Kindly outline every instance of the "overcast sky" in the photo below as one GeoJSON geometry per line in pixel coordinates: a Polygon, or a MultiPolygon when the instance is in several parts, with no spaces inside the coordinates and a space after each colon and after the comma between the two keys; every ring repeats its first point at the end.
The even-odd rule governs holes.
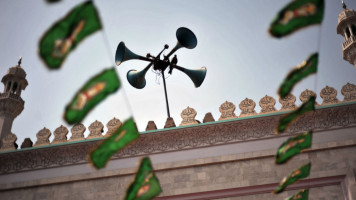
{"type": "MultiPolygon", "coordinates": [[[[282,0],[193,0],[168,0],[123,1],[117,0],[95,1],[104,29],[88,37],[69,55],[60,70],[51,71],[46,68],[37,54],[39,39],[48,28],[81,1],[72,1],[64,0],[59,3],[49,5],[44,1],[0,0],[0,76],[5,75],[9,67],[16,65],[19,57],[23,56],[22,66],[26,72],[29,85],[21,95],[25,102],[25,109],[14,121],[12,131],[18,138],[17,144],[21,144],[25,137],[29,137],[35,143],[37,132],[45,126],[53,131],[62,124],[70,128],[62,118],[65,107],[83,84],[93,76],[105,69],[113,66],[116,47],[123,40],[130,50],[143,56],[147,53],[156,54],[167,44],[172,48],[176,43],[175,31],[180,27],[186,27],[192,30],[198,38],[198,46],[194,49],[181,49],[177,51],[178,65],[192,69],[197,69],[203,66],[207,67],[207,75],[204,82],[200,88],[195,88],[191,80],[181,72],[175,71],[167,80],[168,93],[171,115],[178,126],[181,122],[180,112],[188,106],[193,107],[198,113],[195,119],[202,120],[207,112],[211,112],[216,120],[220,117],[219,106],[227,100],[234,103],[237,107],[235,114],[240,115],[239,103],[247,97],[253,99],[257,105],[255,111],[260,112],[259,101],[266,94],[274,97],[277,101],[276,107],[280,108],[277,98],[277,90],[281,82],[292,67],[296,66],[314,52],[320,51],[319,70],[317,74],[304,80],[294,88],[293,93],[297,98],[297,104],[300,105],[299,94],[306,89],[314,90],[319,94],[320,90],[328,84],[339,91],[338,98],[344,100],[339,90],[348,82],[356,84],[356,71],[352,65],[342,59],[342,47],[343,37],[336,34],[337,18],[342,9],[340,0],[326,0],[325,16],[322,26],[312,26],[283,39],[273,39],[267,32],[269,25],[276,14],[288,1],[282,0]],[[109,45],[105,44],[106,37],[109,45]]],[[[149,71],[146,77],[147,83],[145,88],[141,90],[131,87],[126,79],[126,73],[132,69],[142,70],[148,62],[130,60],[116,67],[124,88],[109,97],[88,114],[83,123],[87,128],[95,119],[100,121],[105,125],[113,116],[123,121],[133,114],[140,131],[144,131],[149,120],[154,120],[158,128],[162,128],[167,118],[162,79],[157,85],[155,73],[149,71]],[[129,101],[124,98],[124,89],[129,101]],[[133,113],[127,108],[129,104],[133,113]]],[[[356,9],[356,1],[345,0],[349,8],[356,9]]],[[[2,83],[0,91],[4,91],[2,83]]],[[[316,100],[321,103],[320,96],[316,100]]]]}

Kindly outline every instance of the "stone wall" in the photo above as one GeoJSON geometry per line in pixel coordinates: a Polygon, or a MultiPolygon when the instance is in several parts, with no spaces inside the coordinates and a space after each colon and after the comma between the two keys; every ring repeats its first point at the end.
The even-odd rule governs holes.
{"type": "MultiPolygon", "coordinates": [[[[345,199],[345,195],[342,188],[347,177],[353,180],[348,184],[354,184],[351,188],[356,191],[355,176],[347,173],[356,169],[356,140],[350,140],[342,144],[353,144],[344,146],[339,144],[329,144],[330,148],[315,149],[295,157],[285,165],[277,166],[274,164],[273,151],[253,152],[257,156],[248,158],[237,155],[228,155],[204,159],[199,161],[195,160],[190,161],[191,164],[184,163],[182,167],[170,167],[171,163],[167,164],[154,165],[158,177],[162,186],[163,192],[158,199],[204,199],[191,196],[196,194],[203,196],[208,192],[211,197],[206,199],[223,199],[225,198],[214,198],[214,195],[218,197],[230,196],[226,199],[281,199],[299,189],[306,187],[310,187],[310,199],[345,199]],[[312,161],[311,176],[304,180],[301,185],[292,187],[293,190],[279,195],[272,195],[271,192],[280,180],[287,174],[303,163],[307,163],[312,161]],[[228,189],[237,191],[235,192],[223,192],[228,189]],[[235,159],[240,156],[242,159],[235,159]],[[258,188],[248,188],[258,186],[258,188]]],[[[122,171],[114,175],[90,178],[85,174],[81,175],[82,180],[76,181],[68,181],[65,176],[56,178],[63,183],[49,184],[45,184],[41,186],[35,186],[0,191],[0,199],[78,199],[122,199],[126,189],[133,178],[133,174],[122,171]]]]}

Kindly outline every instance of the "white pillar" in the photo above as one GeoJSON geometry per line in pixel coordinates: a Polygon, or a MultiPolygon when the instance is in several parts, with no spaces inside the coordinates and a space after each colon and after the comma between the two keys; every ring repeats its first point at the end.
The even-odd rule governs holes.
{"type": "Polygon", "coordinates": [[[21,87],[19,86],[21,86],[19,82],[16,92],[17,95],[20,95],[21,89],[21,87]]]}
{"type": "Polygon", "coordinates": [[[13,88],[14,81],[11,81],[9,93],[10,92],[12,91],[12,86],[13,88]]]}
{"type": "Polygon", "coordinates": [[[4,93],[7,92],[7,87],[8,89],[9,82],[6,82],[4,89],[4,93]]]}
{"type": "Polygon", "coordinates": [[[350,33],[350,37],[353,36],[353,33],[351,28],[350,25],[347,25],[350,33]]]}
{"type": "Polygon", "coordinates": [[[345,41],[349,40],[348,39],[347,32],[346,34],[346,29],[342,29],[344,30],[345,41]]]}

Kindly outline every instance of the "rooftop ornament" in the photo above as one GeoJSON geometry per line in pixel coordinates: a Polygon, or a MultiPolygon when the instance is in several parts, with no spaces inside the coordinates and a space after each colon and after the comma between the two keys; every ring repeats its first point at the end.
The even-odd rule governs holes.
{"type": "Polygon", "coordinates": [[[207,69],[205,67],[195,70],[191,70],[177,65],[178,61],[176,54],[171,60],[169,57],[179,49],[183,47],[190,49],[196,48],[197,43],[197,39],[194,33],[190,29],[183,27],[179,27],[176,32],[176,36],[178,41],[176,45],[167,55],[163,55],[163,59],[161,58],[161,54],[170,47],[165,43],[163,50],[156,56],[154,56],[149,53],[144,57],[136,54],[132,52],[126,47],[124,42],[120,42],[117,48],[115,58],[116,65],[119,66],[122,62],[133,59],[137,59],[150,62],[142,71],[132,70],[128,71],[127,75],[127,79],[132,86],[138,89],[144,88],[146,84],[145,76],[147,71],[153,66],[153,69],[162,75],[163,82],[166,102],[168,119],[170,116],[167,92],[166,86],[165,75],[164,73],[166,69],[169,69],[168,73],[172,74],[173,69],[176,69],[186,74],[194,83],[195,87],[199,87],[203,82],[205,78],[207,69]]]}
{"type": "Polygon", "coordinates": [[[342,0],[342,5],[343,9],[347,9],[347,7],[345,3],[344,4],[344,0],[342,0]]]}

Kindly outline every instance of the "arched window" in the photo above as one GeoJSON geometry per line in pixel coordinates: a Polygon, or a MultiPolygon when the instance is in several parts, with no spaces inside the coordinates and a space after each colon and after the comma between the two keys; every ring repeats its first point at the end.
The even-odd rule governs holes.
{"type": "Polygon", "coordinates": [[[347,26],[345,30],[347,37],[348,39],[350,36],[350,32],[347,26]]]}
{"type": "Polygon", "coordinates": [[[352,34],[353,35],[355,36],[356,34],[356,27],[353,23],[351,26],[352,34]]]}
{"type": "Polygon", "coordinates": [[[18,86],[17,82],[14,82],[12,89],[12,91],[14,94],[18,86]]]}
{"type": "Polygon", "coordinates": [[[11,88],[10,89],[11,85],[11,81],[9,81],[7,85],[6,92],[9,92],[11,88]]]}

